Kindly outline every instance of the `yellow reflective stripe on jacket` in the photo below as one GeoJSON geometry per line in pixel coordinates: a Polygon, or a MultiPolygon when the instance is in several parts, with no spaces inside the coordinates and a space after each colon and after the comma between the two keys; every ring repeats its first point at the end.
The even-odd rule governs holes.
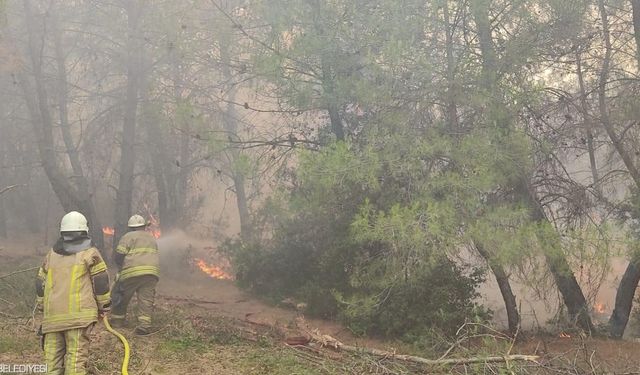
{"type": "Polygon", "coordinates": [[[140,254],[147,253],[157,253],[158,250],[155,248],[142,247],[138,248],[134,248],[130,250],[128,250],[124,247],[123,246],[119,246],[116,250],[118,253],[126,255],[140,254]]]}
{"type": "Polygon", "coordinates": [[[159,276],[159,271],[158,267],[152,266],[133,266],[135,267],[130,267],[121,271],[120,274],[120,280],[123,280],[127,278],[144,275],[152,275],[159,276]]]}
{"type": "Polygon", "coordinates": [[[75,312],[67,314],[63,314],[51,315],[43,319],[43,322],[50,323],[78,320],[85,319],[92,319],[97,317],[97,311],[91,310],[84,310],[86,311],[75,312]]]}
{"type": "Polygon", "coordinates": [[[94,276],[99,273],[106,271],[107,269],[106,263],[103,261],[101,262],[100,262],[91,267],[90,271],[91,276],[94,276]]]}
{"type": "Polygon", "coordinates": [[[158,251],[157,249],[153,248],[136,248],[132,249],[126,254],[130,255],[134,254],[153,253],[157,253],[158,251]]]}
{"type": "Polygon", "coordinates": [[[76,307],[77,304],[76,299],[76,287],[78,283],[77,280],[76,276],[77,266],[74,265],[71,270],[70,283],[68,298],[68,309],[69,313],[76,311],[77,311],[75,307],[76,307]]]}
{"type": "MultiPolygon", "coordinates": [[[[79,279],[76,283],[75,288],[75,302],[76,306],[75,307],[75,311],[80,311],[81,309],[81,292],[82,284],[79,279]]],[[[76,267],[76,271],[74,276],[78,277],[82,276],[86,274],[85,269],[83,266],[74,266],[76,267]]]]}
{"type": "Polygon", "coordinates": [[[83,272],[82,266],[74,265],[71,272],[71,282],[69,290],[69,302],[68,309],[69,313],[77,312],[81,310],[81,290],[82,284],[80,281],[80,277],[82,276],[83,272]]]}
{"type": "Polygon", "coordinates": [[[47,273],[47,276],[45,288],[45,292],[44,301],[45,301],[44,312],[45,316],[48,312],[50,307],[50,298],[49,293],[46,293],[47,289],[49,289],[50,290],[53,286],[53,270],[49,269],[47,273]]]}

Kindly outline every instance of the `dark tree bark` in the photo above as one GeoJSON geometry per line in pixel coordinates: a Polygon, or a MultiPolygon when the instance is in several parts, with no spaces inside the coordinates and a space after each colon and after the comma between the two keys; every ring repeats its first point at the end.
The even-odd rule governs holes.
{"type": "MultiPolygon", "coordinates": [[[[507,134],[511,129],[506,109],[497,95],[500,91],[498,87],[498,60],[495,50],[491,33],[490,16],[491,0],[472,0],[470,4],[477,30],[482,60],[482,77],[484,89],[487,96],[489,117],[500,134],[507,134]]],[[[543,250],[549,269],[553,276],[570,316],[580,328],[590,333],[595,333],[594,327],[591,320],[586,299],[565,256],[559,248],[560,243],[558,238],[557,243],[543,244],[543,250]]],[[[520,186],[514,186],[528,204],[533,220],[542,224],[547,224],[548,220],[534,192],[530,186],[526,172],[520,178],[520,186]]]]}
{"type": "MultiPolygon", "coordinates": [[[[174,223],[181,218],[186,208],[186,202],[189,176],[192,170],[191,163],[191,131],[190,122],[181,119],[182,123],[178,124],[181,130],[179,136],[179,163],[173,174],[175,181],[175,191],[173,200],[175,209],[174,218],[174,223]]],[[[183,74],[181,66],[179,54],[177,48],[172,55],[172,61],[174,73],[174,99],[177,105],[183,102],[183,74]]]]}
{"type": "MultiPolygon", "coordinates": [[[[634,163],[631,154],[625,148],[622,141],[616,133],[609,117],[606,101],[606,86],[608,78],[612,47],[610,39],[608,17],[604,1],[600,0],[598,4],[603,27],[602,31],[605,45],[605,54],[600,78],[598,91],[601,122],[616,151],[623,161],[637,189],[640,189],[640,172],[634,163]]],[[[615,338],[622,338],[630,316],[636,289],[640,280],[640,257],[634,255],[624,273],[617,290],[614,309],[609,321],[609,334],[615,338]]],[[[633,28],[636,45],[637,66],[640,67],[640,0],[632,0],[633,18],[633,28]]]]}
{"type": "Polygon", "coordinates": [[[636,47],[636,60],[640,66],[640,0],[631,0],[632,8],[633,28],[634,36],[636,47]]]}
{"type": "MultiPolygon", "coordinates": [[[[453,132],[455,137],[461,137],[461,132],[456,99],[455,66],[455,59],[453,51],[453,37],[454,29],[450,21],[449,11],[449,0],[443,0],[443,17],[445,28],[445,45],[447,69],[447,92],[446,115],[449,131],[453,132]]],[[[520,316],[518,310],[516,298],[512,291],[508,274],[501,263],[496,260],[492,253],[488,250],[478,241],[474,241],[475,247],[479,254],[487,263],[495,278],[501,293],[507,314],[508,327],[511,334],[516,334],[519,328],[520,322],[520,316]]]]}
{"type": "MultiPolygon", "coordinates": [[[[178,134],[169,132],[162,127],[151,112],[148,99],[149,91],[146,81],[142,86],[142,101],[145,109],[140,121],[143,129],[147,137],[146,150],[150,160],[153,176],[157,190],[158,208],[161,228],[166,231],[176,227],[182,218],[185,210],[189,175],[193,168],[191,164],[191,138],[189,121],[176,116],[175,127],[179,129],[178,134]],[[171,143],[171,138],[177,138],[177,143],[171,143]],[[173,151],[175,147],[169,145],[177,145],[177,151],[173,151]]],[[[184,103],[183,94],[183,81],[178,48],[174,48],[170,56],[174,87],[173,94],[174,105],[178,108],[184,103]]]]}
{"type": "Polygon", "coordinates": [[[596,160],[594,142],[593,125],[592,116],[591,116],[587,102],[587,94],[584,82],[582,66],[582,54],[579,52],[576,53],[576,65],[579,89],[580,91],[580,103],[586,136],[591,171],[593,182],[593,187],[600,196],[602,194],[599,181],[599,175],[596,160]]]}
{"type": "Polygon", "coordinates": [[[57,70],[57,93],[60,121],[60,128],[68,157],[71,165],[75,183],[78,194],[78,199],[86,210],[84,213],[88,219],[92,239],[100,249],[104,249],[104,239],[102,229],[102,224],[97,214],[90,190],[88,181],[84,172],[77,147],[74,143],[68,115],[68,86],[65,59],[62,44],[62,37],[61,32],[57,24],[56,15],[52,13],[51,16],[53,30],[55,58],[57,70]]]}
{"type": "Polygon", "coordinates": [[[619,283],[616,295],[614,309],[609,320],[610,336],[616,338],[622,338],[629,319],[633,304],[633,300],[635,296],[636,289],[640,280],[640,268],[638,264],[640,260],[635,257],[628,265],[619,283]]]}
{"type": "Polygon", "coordinates": [[[114,244],[127,231],[127,222],[131,214],[134,184],[136,159],[135,147],[136,139],[137,112],[138,108],[141,77],[144,71],[141,67],[142,63],[142,37],[140,29],[141,15],[141,3],[137,0],[125,1],[125,11],[127,18],[127,31],[126,52],[127,56],[126,89],[124,101],[124,111],[119,170],[119,180],[115,206],[115,227],[114,244]]]}
{"type": "MultiPolygon", "coordinates": [[[[602,31],[605,47],[605,54],[599,79],[598,92],[598,99],[601,121],[603,126],[613,145],[623,162],[636,186],[640,188],[640,172],[635,166],[632,155],[626,150],[623,143],[623,139],[619,138],[615,131],[613,124],[611,123],[606,101],[607,99],[606,92],[606,88],[609,75],[612,49],[608,20],[608,15],[605,7],[604,0],[599,0],[599,9],[602,22],[602,31]]],[[[638,41],[637,33],[640,33],[640,23],[636,23],[636,21],[640,22],[636,17],[636,13],[640,11],[636,11],[637,1],[633,1],[634,11],[634,34],[636,34],[636,41],[638,41]]],[[[640,66],[640,59],[637,65],[640,66]]]]}
{"type": "MultiPolygon", "coordinates": [[[[157,190],[158,208],[160,222],[162,230],[168,230],[176,227],[183,216],[185,209],[189,175],[192,170],[191,161],[191,138],[189,121],[185,121],[177,116],[175,126],[180,130],[177,135],[169,133],[160,126],[152,114],[145,110],[141,120],[141,124],[147,136],[147,153],[150,157],[153,175],[157,190]],[[171,152],[172,148],[167,146],[168,137],[177,137],[177,152],[171,152]]],[[[172,78],[174,88],[173,93],[174,105],[178,108],[184,103],[183,94],[183,80],[179,57],[179,48],[173,48],[171,55],[172,78]]],[[[147,98],[143,98],[141,102],[145,103],[145,108],[149,108],[147,98]]],[[[142,91],[146,97],[149,93],[147,87],[142,91]]]]}
{"type": "MultiPolygon", "coordinates": [[[[146,147],[146,151],[149,156],[153,176],[157,190],[158,208],[159,217],[162,230],[168,230],[175,227],[177,223],[179,215],[179,208],[176,203],[176,177],[177,173],[172,171],[172,167],[176,161],[169,158],[167,147],[164,140],[165,136],[162,129],[157,122],[153,120],[154,116],[147,114],[147,109],[141,119],[141,126],[147,137],[146,147]]],[[[147,104],[147,99],[143,97],[142,102],[147,104]]]]}
{"type": "Polygon", "coordinates": [[[475,247],[478,252],[487,262],[495,277],[503,299],[506,308],[509,330],[511,334],[516,334],[519,328],[520,320],[516,298],[512,291],[508,275],[502,265],[494,259],[490,253],[485,249],[483,245],[476,241],[475,243],[475,247]]]}
{"type": "MultiPolygon", "coordinates": [[[[345,131],[343,122],[339,110],[339,103],[336,97],[335,88],[335,82],[336,78],[332,63],[332,57],[327,55],[326,51],[319,51],[320,57],[321,80],[323,91],[323,97],[325,101],[327,113],[329,114],[331,129],[337,140],[340,141],[345,141],[345,131]]],[[[312,0],[310,4],[315,11],[314,26],[314,30],[317,35],[321,37],[326,37],[326,31],[321,20],[318,18],[323,16],[323,11],[321,6],[319,0],[312,0]]]]}
{"type": "MultiPolygon", "coordinates": [[[[17,201],[12,202],[16,210],[22,211],[22,221],[24,226],[30,233],[35,234],[40,233],[40,227],[44,222],[41,217],[34,201],[33,178],[31,168],[19,168],[15,174],[15,180],[18,185],[24,186],[15,193],[19,195],[17,201]]],[[[33,155],[31,151],[27,148],[12,146],[11,151],[20,156],[17,160],[21,165],[35,165],[38,159],[38,155],[33,155]]]]}
{"type": "Polygon", "coordinates": [[[459,138],[461,130],[459,123],[458,112],[456,100],[455,61],[453,49],[453,37],[454,29],[450,22],[449,7],[449,0],[444,0],[443,5],[443,13],[445,28],[445,44],[447,67],[447,102],[446,111],[447,121],[451,131],[459,138]]]}
{"type": "Polygon", "coordinates": [[[338,141],[345,141],[345,136],[344,125],[341,118],[338,105],[335,96],[334,79],[330,65],[323,56],[322,61],[322,75],[324,95],[327,101],[327,112],[328,110],[332,131],[338,141]]]}
{"type": "MultiPolygon", "coordinates": [[[[241,238],[246,241],[252,239],[252,225],[245,185],[246,181],[245,172],[236,166],[236,162],[239,160],[241,155],[238,149],[233,148],[229,151],[231,167],[231,172],[240,220],[241,228],[241,238]]],[[[239,142],[237,121],[238,115],[234,104],[237,93],[237,87],[234,85],[228,89],[227,93],[229,99],[223,112],[223,120],[224,128],[230,138],[239,142]]],[[[231,60],[228,41],[221,39],[220,44],[221,70],[225,81],[233,84],[233,76],[230,68],[231,64],[231,60]]]]}
{"type": "MultiPolygon", "coordinates": [[[[42,53],[45,45],[38,45],[36,34],[38,29],[37,22],[32,10],[30,0],[25,0],[24,4],[28,41],[28,56],[33,72],[34,89],[24,72],[17,72],[16,77],[23,92],[31,122],[36,138],[36,142],[41,162],[46,175],[61,205],[65,211],[78,210],[91,218],[91,213],[95,213],[91,199],[79,191],[67,178],[63,169],[58,163],[55,147],[53,128],[54,124],[49,108],[50,104],[43,74],[42,61],[42,53]]],[[[102,237],[101,227],[94,225],[91,226],[91,235],[100,241],[102,237]]],[[[45,43],[43,35],[41,43],[45,43]]]]}
{"type": "MultiPolygon", "coordinates": [[[[559,236],[555,236],[549,240],[546,235],[538,236],[542,241],[542,247],[544,251],[544,256],[547,264],[561,295],[569,316],[578,327],[590,334],[595,334],[596,331],[589,314],[589,306],[582,290],[562,250],[559,236]]],[[[532,220],[542,225],[548,225],[549,221],[545,214],[543,209],[533,191],[527,186],[522,188],[528,190],[529,204],[532,220]]]]}

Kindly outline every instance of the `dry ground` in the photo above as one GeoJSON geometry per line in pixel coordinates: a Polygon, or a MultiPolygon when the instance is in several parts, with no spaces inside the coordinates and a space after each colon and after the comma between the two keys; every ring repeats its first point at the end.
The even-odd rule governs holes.
{"type": "MultiPolygon", "coordinates": [[[[469,338],[458,343],[446,357],[499,356],[507,353],[534,354],[541,356],[538,363],[477,364],[465,366],[436,368],[412,365],[389,358],[341,352],[321,347],[290,347],[284,343],[285,337],[305,333],[300,326],[301,314],[293,310],[271,306],[239,290],[232,282],[211,279],[191,267],[161,281],[158,292],[156,324],[161,330],[150,337],[140,338],[133,336],[131,327],[121,330],[132,345],[131,374],[402,374],[449,373],[472,374],[640,374],[640,343],[629,341],[616,341],[599,338],[584,338],[574,334],[571,338],[561,338],[556,335],[533,335],[514,344],[496,332],[484,329],[468,331],[469,338]]],[[[9,273],[37,265],[45,248],[34,245],[29,246],[0,243],[0,363],[42,363],[42,354],[34,331],[37,324],[31,317],[34,271],[3,277],[9,273]]],[[[346,343],[435,358],[442,354],[451,343],[442,342],[439,347],[417,349],[400,343],[357,338],[339,324],[320,320],[306,319],[306,326],[315,328],[346,343]]],[[[118,374],[122,352],[119,342],[99,324],[94,329],[89,371],[93,374],[118,374]]]]}

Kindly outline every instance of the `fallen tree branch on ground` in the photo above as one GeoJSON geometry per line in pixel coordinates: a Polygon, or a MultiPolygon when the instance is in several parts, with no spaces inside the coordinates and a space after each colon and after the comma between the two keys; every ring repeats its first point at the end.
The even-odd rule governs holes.
{"type": "Polygon", "coordinates": [[[26,269],[17,271],[7,274],[0,276],[0,279],[3,279],[14,275],[31,271],[36,270],[40,267],[38,266],[34,267],[33,267],[26,269]]]}
{"type": "Polygon", "coordinates": [[[166,296],[161,295],[159,298],[167,300],[175,301],[180,302],[194,303],[205,304],[220,304],[220,302],[207,300],[198,299],[181,297],[166,296]]]}
{"type": "Polygon", "coordinates": [[[17,187],[23,186],[27,186],[23,184],[18,184],[16,185],[11,185],[4,188],[0,189],[0,195],[13,189],[17,187]]]}
{"type": "Polygon", "coordinates": [[[328,335],[321,334],[317,329],[308,333],[312,341],[316,342],[324,347],[328,347],[353,353],[373,355],[374,356],[421,364],[431,366],[441,366],[462,365],[478,363],[492,363],[518,361],[527,361],[536,363],[540,356],[515,354],[498,356],[459,358],[442,358],[435,360],[409,355],[403,355],[388,351],[372,348],[347,345],[328,335]]]}

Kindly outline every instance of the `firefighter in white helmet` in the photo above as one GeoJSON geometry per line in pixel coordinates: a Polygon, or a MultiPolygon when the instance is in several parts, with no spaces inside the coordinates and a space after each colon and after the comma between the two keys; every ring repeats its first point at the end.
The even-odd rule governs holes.
{"type": "Polygon", "coordinates": [[[48,368],[48,374],[67,375],[86,374],[85,368],[89,346],[89,333],[99,317],[110,310],[109,276],[106,265],[98,250],[93,245],[88,235],[89,230],[86,219],[81,213],[73,211],[68,213],[62,218],[60,226],[60,237],[46,256],[42,265],[39,269],[36,284],[38,310],[43,311],[43,318],[41,329],[45,358],[48,368]]]}
{"type": "Polygon", "coordinates": [[[145,231],[148,223],[141,215],[133,215],[128,222],[129,231],[120,239],[114,255],[114,261],[119,269],[117,279],[112,289],[113,303],[111,318],[112,325],[121,326],[125,324],[128,305],[133,295],[137,294],[138,304],[137,326],[134,332],[138,335],[146,335],[151,333],[151,315],[153,311],[156,285],[159,279],[159,258],[156,240],[149,232],[145,231]]]}

